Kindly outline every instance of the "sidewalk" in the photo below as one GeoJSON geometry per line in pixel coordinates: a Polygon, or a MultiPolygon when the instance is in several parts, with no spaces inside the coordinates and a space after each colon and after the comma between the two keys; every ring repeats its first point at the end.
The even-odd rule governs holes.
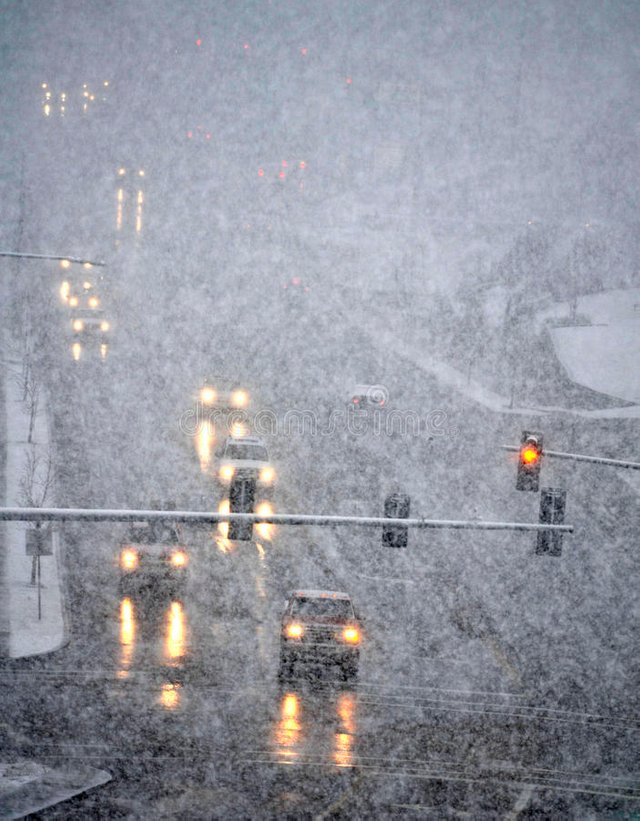
{"type": "MultiPolygon", "coordinates": [[[[26,555],[27,527],[24,523],[0,523],[0,589],[2,596],[0,615],[0,657],[15,659],[54,651],[67,642],[59,539],[55,533],[51,542],[52,554],[40,556],[41,575],[39,587],[31,583],[33,558],[26,555]]],[[[55,502],[54,475],[46,391],[42,385],[29,384],[25,402],[21,361],[5,357],[0,364],[0,427],[3,450],[0,454],[0,485],[4,506],[32,506],[55,502]]],[[[44,809],[111,780],[109,772],[84,765],[52,767],[34,760],[18,759],[4,751],[0,760],[0,819],[16,819],[44,809]]]]}
{"type": "MultiPolygon", "coordinates": [[[[8,599],[5,603],[4,622],[8,629],[8,646],[2,647],[2,655],[17,658],[54,651],[66,642],[65,617],[62,590],[60,550],[58,534],[54,532],[51,540],[52,554],[40,556],[41,585],[32,584],[33,558],[26,553],[27,525],[22,523],[4,523],[4,584],[8,599]]],[[[25,402],[21,363],[16,360],[4,360],[4,416],[6,436],[5,484],[4,503],[8,507],[41,506],[54,501],[53,462],[45,388],[31,381],[25,402]]]]}

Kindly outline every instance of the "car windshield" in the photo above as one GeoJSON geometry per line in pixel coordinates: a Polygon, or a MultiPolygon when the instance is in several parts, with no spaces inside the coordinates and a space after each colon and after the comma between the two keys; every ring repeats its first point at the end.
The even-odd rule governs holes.
{"type": "Polygon", "coordinates": [[[264,462],[268,461],[268,455],[265,448],[259,445],[244,443],[236,443],[227,445],[225,452],[225,458],[233,460],[241,460],[260,461],[264,462]]]}
{"type": "Polygon", "coordinates": [[[316,597],[310,598],[297,597],[293,599],[291,607],[291,616],[327,616],[348,619],[354,617],[353,607],[350,601],[346,599],[336,599],[328,597],[316,597]]]}

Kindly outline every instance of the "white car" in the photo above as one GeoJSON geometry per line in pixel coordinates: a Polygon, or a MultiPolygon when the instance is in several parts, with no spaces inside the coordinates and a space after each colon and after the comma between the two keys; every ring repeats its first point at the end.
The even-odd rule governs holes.
{"type": "Polygon", "coordinates": [[[248,437],[230,437],[226,440],[220,461],[219,477],[222,482],[229,483],[235,478],[255,478],[259,484],[265,486],[272,485],[275,479],[275,471],[270,463],[267,449],[263,440],[257,437],[246,436],[248,437]]]}

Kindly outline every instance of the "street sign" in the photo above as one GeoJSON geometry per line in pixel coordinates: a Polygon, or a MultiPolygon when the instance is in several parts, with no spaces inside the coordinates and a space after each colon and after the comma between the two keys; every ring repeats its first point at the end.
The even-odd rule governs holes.
{"type": "Polygon", "coordinates": [[[53,545],[52,532],[50,528],[45,529],[39,528],[31,528],[26,531],[26,556],[44,556],[53,555],[53,545]]]}

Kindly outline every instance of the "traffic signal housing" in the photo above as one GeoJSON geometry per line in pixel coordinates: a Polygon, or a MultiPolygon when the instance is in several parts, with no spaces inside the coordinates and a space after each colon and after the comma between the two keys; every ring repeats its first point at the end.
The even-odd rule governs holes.
{"type": "MultiPolygon", "coordinates": [[[[566,501],[566,491],[552,488],[543,488],[541,492],[539,518],[539,524],[564,524],[566,501]]],[[[542,531],[537,533],[537,538],[535,554],[542,555],[560,556],[562,551],[562,532],[542,531]]]]}
{"type": "MultiPolygon", "coordinates": [[[[229,493],[229,508],[231,513],[253,513],[256,493],[256,478],[236,477],[231,483],[229,493]]],[[[232,521],[229,523],[228,538],[231,540],[244,540],[251,541],[253,533],[253,524],[250,522],[242,522],[232,521]]]]}
{"type": "Polygon", "coordinates": [[[517,490],[538,492],[539,487],[539,481],[540,471],[542,463],[543,446],[543,437],[541,433],[526,431],[522,431],[521,443],[518,458],[518,466],[516,484],[517,490]]]}
{"type": "MultiPolygon", "coordinates": [[[[410,511],[410,497],[405,494],[393,494],[385,499],[384,508],[384,516],[387,518],[408,518],[410,511]]],[[[396,525],[383,525],[382,538],[383,545],[395,548],[406,548],[408,544],[408,528],[396,525]]]]}

